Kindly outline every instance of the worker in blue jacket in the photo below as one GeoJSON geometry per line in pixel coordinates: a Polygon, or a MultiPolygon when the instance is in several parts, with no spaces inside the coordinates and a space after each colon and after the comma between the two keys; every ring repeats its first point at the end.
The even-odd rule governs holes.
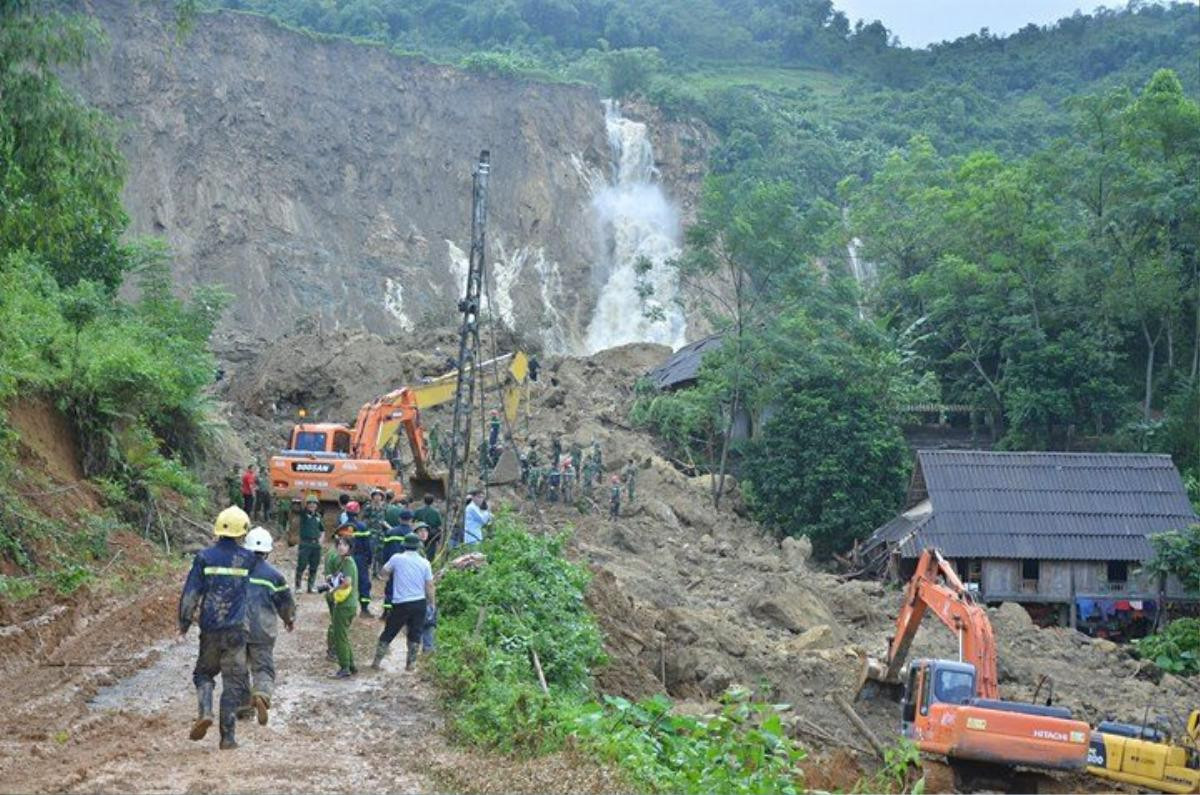
{"type": "Polygon", "coordinates": [[[237,748],[235,737],[236,710],[244,702],[247,688],[246,647],[247,640],[246,613],[248,577],[256,562],[254,554],[241,546],[240,541],[248,532],[250,519],[243,509],[231,506],[221,512],[215,522],[216,543],[196,554],[180,599],[178,615],[181,643],[198,612],[200,633],[198,658],[192,675],[198,698],[198,716],[189,734],[192,740],[202,740],[213,722],[212,704],[216,677],[219,673],[223,684],[220,702],[220,749],[237,748]]]}
{"type": "MultiPolygon", "coordinates": [[[[404,541],[407,535],[413,532],[412,521],[415,513],[405,507],[398,514],[398,522],[389,529],[383,539],[380,558],[377,562],[380,567],[396,554],[401,554],[404,550],[404,541]]],[[[384,598],[382,618],[386,618],[392,606],[389,596],[391,589],[392,575],[389,575],[384,588],[384,598]]]]}
{"type": "Polygon", "coordinates": [[[259,725],[266,725],[274,687],[275,673],[273,653],[280,619],[289,633],[293,631],[296,611],[295,600],[284,576],[266,560],[273,547],[273,539],[269,531],[262,527],[254,527],[246,536],[244,547],[254,553],[257,559],[249,575],[247,599],[247,620],[248,632],[247,657],[251,680],[249,699],[238,711],[239,719],[256,713],[259,725]]]}
{"type": "Polygon", "coordinates": [[[369,609],[371,598],[371,564],[372,560],[371,533],[366,524],[359,519],[360,505],[356,500],[346,504],[344,511],[346,518],[342,525],[344,527],[348,526],[352,528],[352,556],[358,569],[358,596],[361,616],[368,617],[372,615],[369,609]]]}

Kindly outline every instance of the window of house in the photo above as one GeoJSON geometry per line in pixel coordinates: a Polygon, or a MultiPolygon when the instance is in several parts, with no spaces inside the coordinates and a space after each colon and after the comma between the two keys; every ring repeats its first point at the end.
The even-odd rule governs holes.
{"type": "Polygon", "coordinates": [[[1038,581],[1040,570],[1039,561],[1035,559],[1024,559],[1021,564],[1022,570],[1022,579],[1028,581],[1038,581]]]}
{"type": "Polygon", "coordinates": [[[1128,563],[1125,561],[1107,561],[1107,580],[1110,586],[1116,586],[1123,589],[1128,580],[1128,563]]]}
{"type": "Polygon", "coordinates": [[[982,580],[982,560],[977,558],[967,560],[966,584],[981,584],[982,580]]]}

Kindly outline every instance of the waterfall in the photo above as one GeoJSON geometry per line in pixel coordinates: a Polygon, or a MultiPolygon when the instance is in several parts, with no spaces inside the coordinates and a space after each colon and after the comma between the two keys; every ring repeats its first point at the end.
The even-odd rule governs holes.
{"type": "Polygon", "coordinates": [[[600,236],[602,257],[595,271],[601,284],[599,298],[585,336],[588,354],[630,342],[659,342],[677,348],[686,343],[686,320],[676,303],[677,285],[674,273],[665,263],[680,253],[680,224],[678,214],[657,182],[657,172],[646,125],[623,117],[616,101],[605,100],[605,121],[612,153],[612,175],[609,181],[601,184],[593,196],[592,205],[600,236]],[[647,261],[650,267],[643,273],[638,273],[638,262],[647,261]]]}

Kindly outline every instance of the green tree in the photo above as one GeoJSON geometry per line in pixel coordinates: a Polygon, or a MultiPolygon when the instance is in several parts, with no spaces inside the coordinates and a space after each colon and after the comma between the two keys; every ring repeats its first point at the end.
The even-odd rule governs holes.
{"type": "Polygon", "coordinates": [[[90,46],[100,38],[97,25],[86,18],[48,10],[32,0],[9,0],[0,6],[0,250],[25,249],[38,255],[62,285],[69,286],[84,278],[114,290],[128,259],[120,239],[128,221],[120,201],[123,168],[112,125],[101,113],[85,106],[61,85],[56,70],[82,63],[90,46]]]}
{"type": "Polygon", "coordinates": [[[741,474],[746,501],[757,517],[781,535],[809,535],[817,553],[824,556],[843,551],[891,517],[904,494],[909,454],[896,421],[897,408],[893,403],[891,385],[896,376],[888,361],[876,354],[879,344],[864,324],[848,331],[815,319],[805,312],[792,312],[772,328],[766,356],[755,364],[766,421],[744,449],[741,474]]]}

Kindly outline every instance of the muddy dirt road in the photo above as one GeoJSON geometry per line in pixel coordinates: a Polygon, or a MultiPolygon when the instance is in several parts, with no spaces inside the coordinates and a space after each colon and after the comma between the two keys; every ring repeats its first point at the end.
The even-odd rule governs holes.
{"type": "MultiPolygon", "coordinates": [[[[277,689],[268,727],[260,727],[252,720],[239,723],[239,749],[219,753],[215,726],[204,741],[191,742],[186,735],[196,708],[191,676],[198,640],[194,628],[184,644],[173,642],[172,629],[180,579],[170,577],[143,592],[105,604],[41,662],[5,676],[0,688],[0,790],[15,792],[206,792],[430,791],[435,788],[419,749],[441,746],[440,717],[430,685],[418,675],[403,672],[403,654],[392,654],[379,673],[369,670],[370,654],[382,624],[376,620],[357,620],[351,630],[361,674],[348,681],[328,679],[334,667],[323,657],[327,610],[322,596],[299,594],[296,632],[282,633],[276,647],[277,689]]],[[[277,565],[290,574],[286,559],[277,565]]]]}

